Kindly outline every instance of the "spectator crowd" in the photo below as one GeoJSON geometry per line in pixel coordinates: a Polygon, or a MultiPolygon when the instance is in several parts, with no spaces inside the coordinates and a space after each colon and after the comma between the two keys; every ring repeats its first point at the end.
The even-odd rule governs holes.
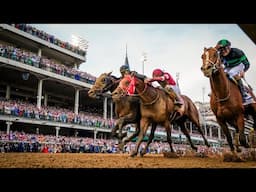
{"type": "Polygon", "coordinates": [[[81,49],[77,46],[75,46],[67,42],[62,41],[52,35],[49,34],[42,30],[40,30],[28,24],[12,24],[12,26],[18,29],[30,34],[39,38],[46,41],[63,48],[73,52],[79,55],[84,56],[86,55],[86,51],[81,49]]]}
{"type": "Polygon", "coordinates": [[[1,100],[0,98],[0,114],[6,115],[10,115],[18,117],[22,117],[40,120],[45,120],[66,123],[70,123],[77,124],[89,127],[95,127],[111,129],[115,126],[115,120],[113,119],[105,119],[103,118],[98,114],[88,112],[84,112],[82,111],[77,114],[75,114],[72,110],[58,107],[54,106],[43,106],[39,109],[38,109],[36,104],[34,103],[30,103],[26,101],[18,100],[6,100],[2,98],[1,100]]]}
{"type": "Polygon", "coordinates": [[[0,43],[0,56],[20,62],[28,65],[43,69],[47,71],[55,73],[64,76],[81,81],[91,84],[94,84],[96,77],[86,72],[81,71],[77,69],[69,67],[54,60],[48,58],[44,56],[39,56],[35,53],[26,50],[16,46],[11,45],[3,44],[0,43]]]}

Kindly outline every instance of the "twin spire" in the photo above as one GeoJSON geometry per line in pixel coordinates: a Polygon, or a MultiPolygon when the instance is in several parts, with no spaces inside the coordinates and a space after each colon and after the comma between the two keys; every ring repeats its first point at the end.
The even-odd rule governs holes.
{"type": "Polygon", "coordinates": [[[127,43],[126,46],[126,53],[124,65],[127,66],[128,66],[128,67],[130,71],[129,61],[128,61],[127,48],[127,43]]]}

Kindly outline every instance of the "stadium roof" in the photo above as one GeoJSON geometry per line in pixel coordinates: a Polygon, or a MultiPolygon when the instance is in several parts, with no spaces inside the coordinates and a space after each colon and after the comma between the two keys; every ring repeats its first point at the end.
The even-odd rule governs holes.
{"type": "Polygon", "coordinates": [[[256,43],[256,24],[238,24],[238,25],[245,33],[254,43],[255,45],[256,43]]]}

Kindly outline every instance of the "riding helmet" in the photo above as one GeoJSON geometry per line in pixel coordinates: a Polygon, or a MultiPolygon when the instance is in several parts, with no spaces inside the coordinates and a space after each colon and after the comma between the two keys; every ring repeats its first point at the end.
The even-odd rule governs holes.
{"type": "Polygon", "coordinates": [[[130,71],[129,66],[127,65],[122,65],[120,68],[120,72],[122,73],[126,71],[130,71]]]}
{"type": "Polygon", "coordinates": [[[220,48],[223,47],[231,46],[231,45],[230,41],[226,40],[227,39],[223,39],[219,41],[217,42],[219,43],[217,43],[220,48]]]}
{"type": "Polygon", "coordinates": [[[155,69],[152,74],[152,76],[162,76],[163,75],[163,71],[160,69],[155,69]]]}

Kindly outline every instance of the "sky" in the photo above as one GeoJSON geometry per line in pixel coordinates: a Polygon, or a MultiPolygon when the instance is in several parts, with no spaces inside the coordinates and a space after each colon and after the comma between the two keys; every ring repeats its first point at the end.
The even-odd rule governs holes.
{"type": "Polygon", "coordinates": [[[127,44],[127,50],[130,69],[144,74],[151,78],[152,72],[155,68],[159,68],[171,74],[175,80],[179,73],[178,83],[182,94],[186,95],[194,101],[209,102],[210,84],[209,79],[204,76],[200,69],[202,62],[201,56],[205,47],[215,46],[220,39],[227,39],[231,42],[231,46],[243,50],[247,57],[250,63],[250,67],[245,76],[247,81],[255,91],[256,83],[255,79],[256,71],[256,46],[250,38],[235,24],[31,24],[37,28],[44,31],[49,34],[53,35],[63,41],[72,43],[72,35],[80,36],[89,42],[87,51],[86,62],[81,64],[79,70],[87,72],[97,77],[102,73],[109,72],[118,77],[120,76],[119,67],[124,64],[127,44]],[[143,54],[146,54],[147,61],[143,62],[143,54]]]}

